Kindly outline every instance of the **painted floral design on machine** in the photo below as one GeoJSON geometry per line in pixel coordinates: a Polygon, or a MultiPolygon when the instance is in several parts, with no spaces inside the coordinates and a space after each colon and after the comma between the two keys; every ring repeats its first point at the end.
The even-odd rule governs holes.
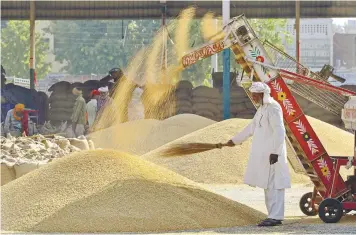
{"type": "MultiPolygon", "coordinates": [[[[265,59],[263,55],[261,55],[261,53],[260,49],[256,46],[254,47],[252,48],[254,49],[249,50],[251,54],[251,57],[257,61],[263,63],[264,63],[265,59]]],[[[270,76],[268,68],[265,67],[261,65],[261,68],[264,74],[268,76],[270,78],[272,77],[270,76]]]]}
{"type": "Polygon", "coordinates": [[[288,98],[286,94],[281,88],[277,81],[278,80],[273,80],[271,83],[273,89],[276,91],[277,95],[277,100],[283,104],[283,106],[286,110],[289,116],[294,116],[295,112],[296,112],[294,109],[292,104],[288,98]]]}

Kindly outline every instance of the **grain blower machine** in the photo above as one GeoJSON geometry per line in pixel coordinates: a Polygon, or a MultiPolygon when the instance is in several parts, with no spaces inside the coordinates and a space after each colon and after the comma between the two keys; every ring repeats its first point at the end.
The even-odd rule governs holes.
{"type": "MultiPolygon", "coordinates": [[[[356,161],[354,156],[345,157],[341,156],[330,156],[327,152],[295,99],[294,94],[297,94],[333,113],[341,116],[347,129],[356,130],[356,92],[333,86],[328,83],[324,75],[333,77],[339,81],[343,79],[331,75],[333,68],[327,67],[328,72],[315,73],[305,66],[299,63],[295,59],[268,42],[261,42],[243,14],[231,19],[221,32],[214,36],[215,40],[210,42],[205,45],[186,54],[181,60],[181,66],[185,68],[201,60],[209,57],[227,48],[232,49],[236,61],[253,81],[261,81],[269,85],[271,89],[271,95],[282,107],[288,142],[296,154],[287,158],[296,172],[306,174],[314,184],[314,191],[304,195],[300,201],[300,207],[305,215],[318,215],[325,223],[334,223],[339,221],[345,213],[356,210],[356,172],[344,180],[339,172],[341,166],[356,167],[356,161]]],[[[251,98],[248,88],[245,83],[244,88],[247,95],[251,98]]]]}

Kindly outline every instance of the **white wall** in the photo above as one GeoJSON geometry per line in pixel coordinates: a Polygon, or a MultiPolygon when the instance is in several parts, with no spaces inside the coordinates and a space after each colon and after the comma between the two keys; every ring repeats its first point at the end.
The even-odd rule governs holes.
{"type": "MultiPolygon", "coordinates": [[[[315,70],[320,70],[324,64],[328,64],[332,65],[333,61],[333,40],[332,23],[332,19],[301,19],[300,24],[300,32],[301,54],[301,63],[315,70]]],[[[295,28],[294,30],[295,19],[288,19],[287,22],[286,31],[289,32],[292,37],[292,44],[285,44],[286,49],[287,53],[296,58],[295,51],[296,51],[295,47],[295,28]]]]}

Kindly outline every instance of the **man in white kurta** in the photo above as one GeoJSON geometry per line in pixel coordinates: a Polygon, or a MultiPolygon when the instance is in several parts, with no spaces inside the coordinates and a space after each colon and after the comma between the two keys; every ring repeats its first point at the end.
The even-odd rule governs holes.
{"type": "Polygon", "coordinates": [[[290,177],[286,155],[285,130],[282,110],[279,104],[270,95],[270,88],[264,83],[255,81],[249,89],[255,102],[259,103],[260,105],[251,123],[235,136],[228,142],[229,146],[239,145],[251,136],[253,136],[251,151],[244,179],[244,183],[254,187],[259,187],[264,189],[265,195],[265,201],[268,212],[268,218],[260,223],[259,226],[272,226],[279,225],[284,218],[284,208],[285,188],[291,188],[290,177]]]}
{"type": "Polygon", "coordinates": [[[128,120],[130,121],[144,119],[144,106],[142,102],[141,97],[143,93],[143,89],[137,85],[133,92],[131,101],[130,102],[128,106],[128,120]]]}

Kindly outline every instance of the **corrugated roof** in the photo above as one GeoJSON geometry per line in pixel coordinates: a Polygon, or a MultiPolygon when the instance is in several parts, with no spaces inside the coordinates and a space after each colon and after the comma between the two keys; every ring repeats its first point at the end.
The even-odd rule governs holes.
{"type": "MultiPolygon", "coordinates": [[[[160,1],[36,1],[36,18],[40,20],[79,19],[98,19],[161,18],[161,5],[160,1]]],[[[249,18],[294,18],[295,14],[295,1],[231,1],[230,15],[233,17],[244,13],[249,18]]],[[[301,1],[301,17],[308,18],[355,17],[356,17],[356,1],[301,1]]],[[[197,17],[202,17],[207,11],[213,11],[217,15],[221,15],[222,1],[171,1],[166,1],[167,7],[167,17],[174,17],[178,15],[181,10],[189,6],[193,5],[197,6],[197,17]]],[[[1,1],[1,19],[7,20],[14,19],[29,19],[29,1],[1,1]]]]}

